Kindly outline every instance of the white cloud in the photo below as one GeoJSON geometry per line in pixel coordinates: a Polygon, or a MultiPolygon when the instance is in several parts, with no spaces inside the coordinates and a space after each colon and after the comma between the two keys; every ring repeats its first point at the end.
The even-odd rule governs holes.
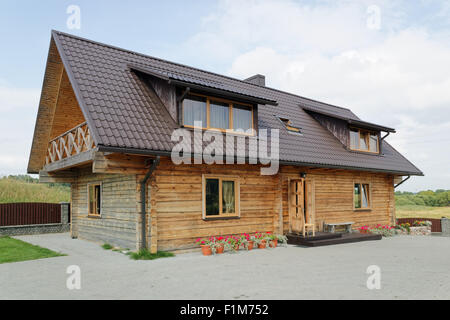
{"type": "Polygon", "coordinates": [[[30,106],[36,106],[39,101],[40,90],[38,89],[17,88],[8,86],[6,82],[0,80],[0,112],[6,112],[15,110],[18,108],[26,108],[30,106]]]}
{"type": "MultiPolygon", "coordinates": [[[[431,28],[432,23],[418,26],[414,21],[408,23],[408,17],[414,10],[407,9],[404,1],[343,1],[336,2],[324,1],[309,5],[292,1],[223,1],[216,12],[204,20],[203,31],[189,40],[186,45],[188,52],[193,49],[215,60],[232,59],[227,73],[238,78],[245,78],[257,73],[265,74],[269,86],[350,108],[363,119],[395,127],[399,132],[387,139],[428,175],[424,178],[418,178],[404,187],[413,189],[430,188],[450,188],[450,183],[441,178],[448,170],[446,162],[450,159],[450,141],[442,139],[447,135],[450,118],[450,42],[444,31],[431,28]],[[381,8],[381,32],[366,28],[367,8],[374,2],[381,8]]],[[[438,8],[438,12],[420,13],[423,19],[449,18],[448,3],[438,8]]]]}
{"type": "Polygon", "coordinates": [[[0,174],[12,174],[25,173],[32,140],[33,132],[40,92],[38,89],[20,88],[9,86],[6,82],[0,79],[0,174]]]}

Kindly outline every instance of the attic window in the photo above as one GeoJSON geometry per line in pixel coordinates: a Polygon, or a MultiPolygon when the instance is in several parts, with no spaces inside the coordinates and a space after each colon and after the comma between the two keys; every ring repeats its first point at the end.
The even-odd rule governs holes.
{"type": "Polygon", "coordinates": [[[286,118],[283,118],[279,117],[279,120],[284,124],[286,129],[290,132],[296,133],[300,134],[301,132],[301,128],[294,125],[292,121],[286,118]]]}
{"type": "Polygon", "coordinates": [[[254,129],[253,120],[253,105],[199,94],[195,93],[191,93],[183,100],[182,107],[183,122],[184,127],[194,128],[195,122],[201,122],[201,129],[210,129],[222,131],[232,130],[233,132],[249,134],[254,129]]]}
{"type": "Polygon", "coordinates": [[[367,152],[372,153],[379,153],[379,135],[377,132],[373,132],[366,130],[354,128],[350,128],[350,149],[357,151],[367,152]]]}

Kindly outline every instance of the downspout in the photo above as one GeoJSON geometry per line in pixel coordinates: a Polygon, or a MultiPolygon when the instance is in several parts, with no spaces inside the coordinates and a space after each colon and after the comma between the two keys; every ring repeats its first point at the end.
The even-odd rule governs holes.
{"type": "Polygon", "coordinates": [[[144,249],[147,247],[146,234],[146,187],[147,183],[153,172],[156,168],[160,161],[160,156],[157,156],[155,160],[153,160],[152,164],[144,178],[140,183],[141,185],[141,212],[142,220],[141,227],[142,227],[141,231],[141,235],[142,249],[144,249]]]}
{"type": "Polygon", "coordinates": [[[405,182],[409,179],[410,179],[411,176],[409,175],[408,174],[407,178],[406,178],[396,185],[394,186],[394,190],[395,189],[399,186],[405,182]]]}
{"type": "Polygon", "coordinates": [[[388,133],[382,137],[381,140],[382,141],[390,135],[390,132],[386,132],[388,133]]]}

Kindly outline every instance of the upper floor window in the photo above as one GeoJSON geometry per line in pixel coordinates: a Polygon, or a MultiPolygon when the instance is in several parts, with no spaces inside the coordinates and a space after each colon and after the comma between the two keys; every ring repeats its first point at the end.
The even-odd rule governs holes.
{"type": "Polygon", "coordinates": [[[246,131],[254,128],[253,123],[253,106],[248,104],[240,103],[218,98],[195,94],[190,94],[183,101],[182,107],[183,123],[184,127],[194,127],[196,122],[201,122],[201,128],[208,129],[215,129],[223,131],[228,130],[236,131],[241,130],[246,131]]]}
{"type": "Polygon", "coordinates": [[[353,150],[367,152],[375,153],[379,153],[379,137],[378,133],[368,131],[362,129],[350,128],[350,148],[353,150]]]}

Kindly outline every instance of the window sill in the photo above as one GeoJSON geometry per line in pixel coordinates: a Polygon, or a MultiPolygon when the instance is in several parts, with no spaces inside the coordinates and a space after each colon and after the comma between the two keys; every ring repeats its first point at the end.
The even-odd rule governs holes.
{"type": "Polygon", "coordinates": [[[206,221],[221,220],[225,220],[240,219],[240,216],[218,216],[214,217],[210,216],[212,217],[204,217],[203,220],[206,221]]]}
{"type": "Polygon", "coordinates": [[[372,208],[354,208],[353,210],[356,212],[368,212],[372,211],[372,208]]]}
{"type": "Polygon", "coordinates": [[[233,136],[239,136],[237,137],[243,136],[252,137],[256,136],[256,129],[253,129],[255,133],[253,134],[249,134],[244,132],[230,131],[226,131],[232,129],[225,129],[209,128],[205,128],[195,127],[188,125],[182,125],[182,128],[192,131],[197,130],[207,131],[207,130],[216,132],[220,133],[225,134],[225,133],[233,136]]]}
{"type": "Polygon", "coordinates": [[[89,215],[88,213],[87,218],[94,219],[101,219],[101,215],[89,215]]]}

